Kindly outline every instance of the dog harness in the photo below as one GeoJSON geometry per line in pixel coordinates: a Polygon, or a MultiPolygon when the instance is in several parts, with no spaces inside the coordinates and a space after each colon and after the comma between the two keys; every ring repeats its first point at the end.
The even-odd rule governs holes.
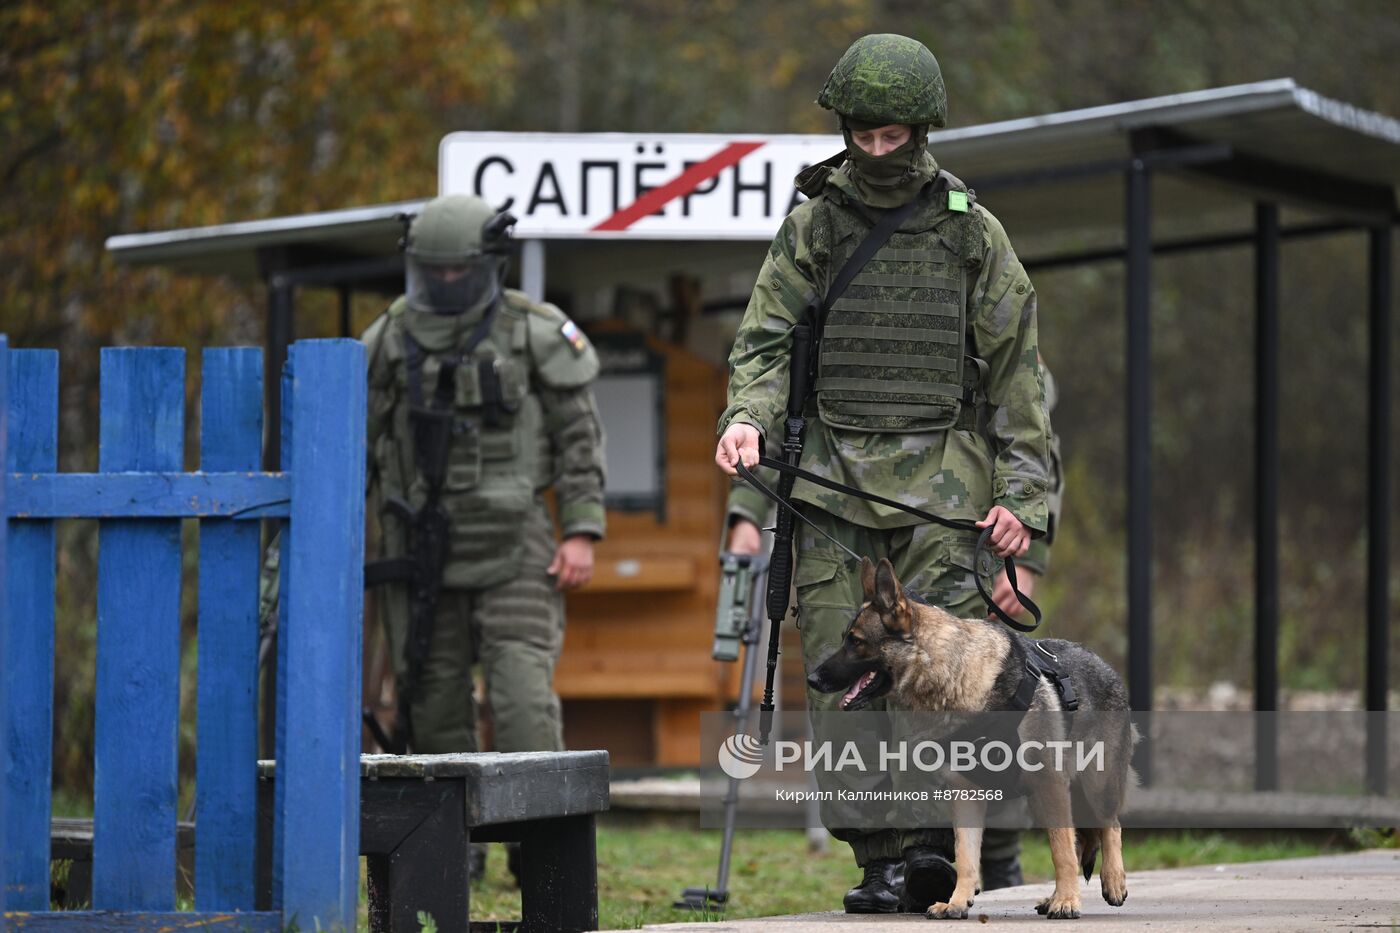
{"type": "Polygon", "coordinates": [[[1062,668],[1056,655],[1043,646],[1040,641],[1013,635],[1014,644],[1019,645],[1024,656],[1024,669],[1016,690],[1005,707],[991,712],[1003,714],[994,717],[995,728],[991,730],[969,726],[954,733],[949,740],[970,742],[976,745],[978,766],[967,773],[969,780],[979,787],[999,790],[1011,796],[1023,796],[1019,772],[1013,769],[992,770],[983,766],[983,747],[993,741],[1001,741],[1014,747],[1019,740],[1018,731],[1024,716],[1029,710],[1042,679],[1049,683],[1058,696],[1062,713],[1066,714],[1067,726],[1073,712],[1078,709],[1079,701],[1070,676],[1062,668]]]}
{"type": "Polygon", "coordinates": [[[1025,672],[1007,710],[1023,712],[1028,711],[1040,679],[1044,678],[1056,692],[1063,712],[1073,712],[1078,709],[1079,701],[1070,676],[1060,666],[1057,656],[1049,651],[1039,640],[1017,637],[1026,655],[1025,672]]]}

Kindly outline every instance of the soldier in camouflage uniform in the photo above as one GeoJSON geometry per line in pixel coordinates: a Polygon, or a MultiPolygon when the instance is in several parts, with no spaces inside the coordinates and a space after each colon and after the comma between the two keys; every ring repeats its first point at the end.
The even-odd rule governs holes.
{"type": "MultiPolygon", "coordinates": [[[[1046,529],[1050,429],[1038,356],[1035,293],[1000,224],[959,179],[940,169],[926,145],[928,128],[946,123],[946,95],[937,62],[922,44],[902,36],[877,35],[861,38],[840,58],[817,102],[836,111],[847,146],[844,152],[799,174],[796,185],[809,199],[787,216],[770,248],[732,349],[729,405],[721,417],[716,462],[727,472],[756,462],[763,437],[779,438],[788,394],[792,326],[805,318],[882,213],[919,197],[924,201],[868,263],[833,307],[823,324],[814,397],[810,400],[802,466],[831,479],[953,519],[970,519],[993,528],[989,542],[999,556],[1018,555],[1046,529]]],[[[859,554],[890,558],[904,585],[960,617],[983,612],[974,577],[975,536],[924,523],[906,514],[798,481],[792,494],[807,518],[859,554]]],[[[946,900],[955,881],[950,830],[906,828],[875,831],[836,826],[832,834],[850,843],[865,878],[844,899],[850,912],[891,912],[900,907],[901,872],[905,906],[946,900]]],[[[838,647],[853,608],[864,599],[858,570],[843,553],[804,524],[797,533],[795,581],[804,660],[808,671],[838,647]]],[[[840,697],[808,692],[809,710],[835,710],[840,697]]]]}

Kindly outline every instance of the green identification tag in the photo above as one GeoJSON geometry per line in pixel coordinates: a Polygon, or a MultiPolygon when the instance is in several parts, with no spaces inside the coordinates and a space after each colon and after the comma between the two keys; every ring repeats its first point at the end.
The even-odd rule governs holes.
{"type": "Polygon", "coordinates": [[[967,212],[968,208],[968,198],[966,192],[960,191],[949,191],[948,196],[948,210],[958,212],[967,212]]]}

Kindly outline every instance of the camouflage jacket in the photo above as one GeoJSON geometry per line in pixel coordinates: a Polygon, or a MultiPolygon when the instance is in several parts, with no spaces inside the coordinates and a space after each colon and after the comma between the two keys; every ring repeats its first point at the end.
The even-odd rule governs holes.
{"type": "MultiPolygon", "coordinates": [[[[986,433],[956,429],[911,433],[868,433],[832,428],[818,418],[810,398],[802,466],[829,478],[951,518],[981,520],[993,505],[1004,505],[1039,538],[1047,529],[1047,491],[1051,484],[1050,427],[1038,350],[1035,292],[1001,225],[989,211],[974,202],[970,209],[981,213],[982,243],[966,294],[966,354],[985,361],[986,433]]],[[[719,433],[738,421],[757,427],[771,455],[781,440],[788,393],[791,329],[824,294],[838,272],[827,245],[814,235],[814,215],[822,199],[841,209],[865,213],[845,167],[800,175],[797,183],[810,197],[785,219],[762,267],[730,355],[729,403],[718,423],[719,433]]],[[[792,496],[851,522],[869,527],[892,528],[919,521],[902,512],[798,482],[792,496]]],[[[755,492],[742,489],[731,500],[739,514],[762,515],[765,511],[755,492]]],[[[959,181],[943,172],[951,190],[968,190],[959,181]]]]}
{"type": "MultiPolygon", "coordinates": [[[[1059,433],[1052,433],[1050,440],[1051,469],[1050,482],[1047,492],[1047,526],[1045,535],[1032,541],[1027,551],[1019,560],[1020,565],[1042,576],[1048,572],[1050,554],[1061,519],[1064,485],[1064,476],[1059,433]]],[[[1047,410],[1053,415],[1058,398],[1056,384],[1051,372],[1042,359],[1041,366],[1045,384],[1047,410]]]]}

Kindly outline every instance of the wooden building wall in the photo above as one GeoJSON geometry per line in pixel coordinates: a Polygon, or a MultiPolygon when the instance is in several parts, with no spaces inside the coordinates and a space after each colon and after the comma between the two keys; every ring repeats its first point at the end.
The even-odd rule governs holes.
{"type": "Polygon", "coordinates": [[[719,580],[717,562],[728,481],[713,464],[715,423],[725,404],[726,372],[674,344],[651,340],[648,346],[665,357],[665,522],[650,512],[609,511],[607,539],[597,547],[594,578],[586,587],[568,597],[566,642],[554,683],[564,706],[566,742],[570,748],[607,748],[615,766],[692,766],[698,764],[700,713],[724,709],[738,686],[738,665],[716,662],[710,657],[719,580]]]}

